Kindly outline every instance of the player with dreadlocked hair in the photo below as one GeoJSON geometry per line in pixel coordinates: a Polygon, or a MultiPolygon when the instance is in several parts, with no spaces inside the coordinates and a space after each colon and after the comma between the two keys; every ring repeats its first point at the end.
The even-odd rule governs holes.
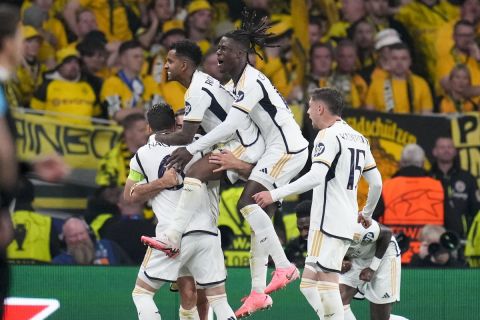
{"type": "MultiPolygon", "coordinates": [[[[217,56],[220,71],[228,75],[233,80],[226,86],[231,89],[236,98],[225,120],[215,128],[189,146],[176,149],[170,159],[170,164],[182,168],[196,153],[201,152],[230,137],[239,129],[243,128],[251,121],[258,127],[265,141],[265,151],[251,171],[243,192],[236,206],[252,227],[251,256],[252,290],[239,310],[235,313],[237,317],[246,316],[258,310],[269,308],[273,304],[269,294],[284,287],[299,277],[299,271],[286,257],[268,214],[254,201],[253,196],[262,191],[272,190],[289,183],[303,168],[308,157],[308,143],[304,138],[286,102],[266,76],[249,64],[248,55],[251,51],[257,54],[256,47],[265,47],[267,40],[275,35],[265,33],[269,26],[266,19],[255,22],[254,15],[247,12],[244,16],[241,28],[225,34],[218,43],[217,56]],[[270,283],[266,286],[267,261],[269,254],[277,267],[270,283]]],[[[192,184],[179,203],[175,221],[160,240],[166,252],[179,249],[179,241],[187,223],[195,212],[195,194],[200,192],[202,180],[198,180],[198,184],[192,184]]],[[[264,209],[271,213],[275,211],[276,203],[264,209]]],[[[235,169],[224,165],[221,169],[235,169]]]]}

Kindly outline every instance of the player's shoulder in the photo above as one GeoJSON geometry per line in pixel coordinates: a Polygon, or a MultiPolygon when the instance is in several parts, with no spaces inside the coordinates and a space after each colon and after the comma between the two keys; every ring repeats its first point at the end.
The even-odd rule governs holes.
{"type": "Polygon", "coordinates": [[[335,140],[336,140],[337,135],[338,133],[338,129],[335,127],[337,126],[330,126],[319,131],[316,136],[315,141],[335,140]]]}
{"type": "Polygon", "coordinates": [[[140,156],[144,156],[151,157],[152,154],[156,154],[154,155],[160,157],[163,155],[169,154],[179,147],[180,146],[173,146],[162,143],[155,140],[155,134],[149,137],[148,142],[137,150],[137,155],[140,156]]]}
{"type": "Polygon", "coordinates": [[[219,87],[219,81],[207,74],[201,71],[196,71],[192,80],[191,88],[193,85],[193,89],[200,90],[204,88],[215,88],[219,87]]]}
{"type": "Polygon", "coordinates": [[[346,122],[342,120],[341,120],[338,125],[334,126],[334,129],[340,139],[340,141],[344,140],[366,145],[367,146],[369,146],[369,142],[368,140],[364,135],[353,128],[346,122]]]}
{"type": "Polygon", "coordinates": [[[247,88],[256,88],[260,89],[259,83],[266,82],[264,81],[269,81],[268,79],[262,72],[250,65],[247,65],[241,77],[237,86],[237,88],[241,90],[245,90],[247,88]]]}

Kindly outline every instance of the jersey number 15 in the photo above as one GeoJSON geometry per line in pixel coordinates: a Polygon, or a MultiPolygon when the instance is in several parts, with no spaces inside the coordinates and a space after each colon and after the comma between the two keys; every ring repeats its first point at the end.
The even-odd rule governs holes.
{"type": "Polygon", "coordinates": [[[364,164],[360,165],[360,156],[362,153],[363,157],[363,162],[365,162],[365,150],[356,149],[352,148],[348,148],[351,154],[351,158],[350,167],[349,177],[347,187],[348,190],[353,190],[354,185],[356,187],[360,178],[360,176],[362,172],[364,164]],[[355,179],[355,171],[359,170],[357,171],[359,171],[358,179],[355,179]]]}

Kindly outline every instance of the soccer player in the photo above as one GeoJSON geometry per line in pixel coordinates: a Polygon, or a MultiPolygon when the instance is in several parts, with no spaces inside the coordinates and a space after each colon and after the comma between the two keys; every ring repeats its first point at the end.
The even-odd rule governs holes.
{"type": "Polygon", "coordinates": [[[355,320],[356,318],[350,308],[350,303],[353,297],[358,293],[370,301],[371,319],[380,320],[389,320],[391,313],[393,303],[400,300],[400,295],[401,253],[395,238],[389,228],[378,223],[373,219],[371,226],[366,229],[358,223],[356,226],[353,241],[346,255],[342,265],[342,273],[340,276],[340,290],[344,307],[345,315],[344,320],[355,320]]]}
{"type": "MultiPolygon", "coordinates": [[[[173,44],[167,55],[166,66],[168,81],[178,81],[188,89],[185,95],[185,111],[182,130],[171,134],[156,135],[156,141],[170,145],[187,145],[193,141],[195,135],[200,131],[207,133],[224,121],[234,100],[234,95],[221,85],[218,81],[207,74],[197,69],[201,63],[202,57],[201,51],[197,44],[187,39],[173,44]]],[[[237,132],[233,132],[219,147],[232,151],[236,157],[251,163],[256,162],[264,152],[264,143],[257,128],[250,122],[237,132]]],[[[204,182],[211,180],[217,180],[222,176],[222,172],[216,171],[217,166],[209,165],[207,156],[196,163],[194,167],[202,170],[195,170],[198,179],[204,182]]],[[[236,174],[232,171],[227,173],[228,178],[234,183],[237,179],[236,174]]],[[[190,183],[187,177],[186,184],[190,183]]],[[[245,167],[251,169],[252,165],[245,167]]]]}
{"type": "MultiPolygon", "coordinates": [[[[202,185],[201,195],[196,204],[197,213],[189,223],[185,232],[182,236],[182,251],[177,259],[170,259],[163,252],[149,248],[139,271],[135,288],[132,295],[140,320],[157,320],[162,319],[153,299],[155,292],[166,282],[172,282],[190,275],[195,279],[198,288],[204,288],[208,300],[218,319],[236,319],[232,310],[228,303],[225,291],[226,272],[219,233],[217,227],[218,213],[219,181],[202,185]]],[[[157,235],[164,231],[172,220],[172,215],[180,198],[182,186],[177,185],[177,175],[174,170],[166,168],[166,162],[170,156],[171,152],[177,148],[155,141],[155,135],[151,135],[148,144],[140,148],[130,163],[130,173],[125,186],[124,197],[132,201],[143,201],[153,198],[152,206],[158,222],[156,231],[157,235]]],[[[173,111],[167,104],[160,104],[152,107],[147,113],[147,119],[150,129],[157,134],[163,134],[175,131],[175,120],[173,111]]],[[[197,308],[193,305],[190,309],[180,307],[180,319],[198,319],[197,308]]]]}
{"type": "MultiPolygon", "coordinates": [[[[235,315],[241,317],[271,306],[272,302],[268,294],[284,287],[289,283],[297,279],[299,275],[295,266],[288,261],[269,217],[265,211],[253,201],[252,196],[258,192],[285,185],[295,177],[305,165],[308,155],[308,143],[303,137],[286,102],[267,78],[260,72],[249,64],[248,55],[256,46],[264,47],[266,39],[270,36],[264,32],[269,28],[265,18],[258,23],[251,17],[245,17],[240,29],[225,34],[220,40],[217,51],[217,55],[220,71],[230,76],[236,98],[225,120],[211,131],[187,147],[177,149],[172,155],[170,163],[182,166],[191,159],[193,155],[229,138],[239,129],[245,127],[252,121],[259,129],[265,141],[265,152],[255,165],[249,177],[237,206],[252,228],[252,255],[251,259],[252,291],[235,315]],[[266,287],[266,266],[268,255],[272,256],[276,269],[270,284],[266,287]]],[[[161,239],[166,250],[179,248],[178,240],[195,210],[196,196],[201,190],[200,186],[203,180],[201,175],[195,175],[191,171],[186,173],[190,183],[188,190],[184,189],[176,214],[174,222],[161,239]]],[[[267,210],[274,210],[276,206],[272,205],[267,210]]],[[[193,167],[198,168],[197,163],[193,167]]]]}
{"type": "Polygon", "coordinates": [[[354,130],[341,118],[344,102],[340,92],[330,88],[315,89],[311,95],[308,112],[313,125],[320,130],[315,140],[312,155],[312,165],[309,172],[294,182],[269,192],[261,192],[254,196],[255,201],[263,207],[289,195],[302,193],[313,189],[313,195],[308,242],[308,253],[300,287],[301,291],[320,319],[327,318],[331,320],[343,319],[344,313],[339,287],[339,279],[343,258],[354,236],[357,219],[366,227],[370,226],[372,213],[380,196],[382,180],[370,150],[368,140],[362,135],[354,130]],[[370,187],[366,204],[362,211],[358,214],[357,193],[357,185],[361,175],[365,177],[370,187]]]}

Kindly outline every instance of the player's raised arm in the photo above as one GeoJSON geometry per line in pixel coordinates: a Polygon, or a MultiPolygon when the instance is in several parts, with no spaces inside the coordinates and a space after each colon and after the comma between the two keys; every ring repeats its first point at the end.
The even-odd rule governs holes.
{"type": "Polygon", "coordinates": [[[156,134],[155,139],[157,141],[163,143],[167,145],[186,145],[193,141],[194,137],[198,130],[200,126],[200,122],[191,122],[185,120],[181,131],[179,131],[169,134],[156,134]]]}
{"type": "Polygon", "coordinates": [[[266,191],[258,193],[254,195],[254,199],[260,207],[265,207],[290,195],[303,193],[313,189],[321,184],[325,181],[325,176],[328,174],[329,166],[317,163],[313,163],[310,171],[295,181],[280,188],[270,191],[266,191]]]}
{"type": "Polygon", "coordinates": [[[179,148],[174,151],[168,163],[169,167],[184,168],[187,163],[192,159],[193,155],[206,149],[220,142],[228,140],[238,129],[249,126],[248,115],[238,109],[232,108],[228,114],[225,120],[214,129],[207,134],[186,147],[179,148]]]}
{"type": "Polygon", "coordinates": [[[280,188],[270,191],[261,192],[255,195],[254,194],[254,199],[261,207],[266,206],[281,199],[293,194],[300,194],[308,191],[326,182],[326,176],[336,156],[340,151],[340,146],[336,136],[333,134],[329,134],[328,129],[324,129],[319,132],[315,141],[315,146],[312,152],[312,165],[310,171],[295,181],[280,188]]]}

